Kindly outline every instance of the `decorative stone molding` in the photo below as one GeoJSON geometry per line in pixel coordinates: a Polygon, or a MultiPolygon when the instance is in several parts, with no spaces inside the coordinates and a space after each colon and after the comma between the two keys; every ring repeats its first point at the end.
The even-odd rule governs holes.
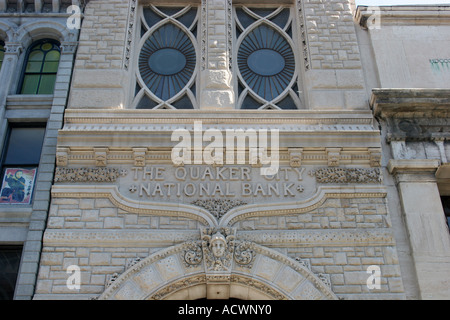
{"type": "Polygon", "coordinates": [[[126,44],[124,52],[123,66],[126,71],[127,69],[128,71],[130,62],[131,56],[132,47],[134,36],[135,18],[137,10],[137,0],[132,0],[130,1],[129,12],[127,29],[126,38],[126,44]]]}
{"type": "Polygon", "coordinates": [[[68,153],[70,152],[69,148],[59,148],[57,149],[56,158],[56,165],[59,167],[66,167],[68,164],[68,153]]]}
{"type": "Polygon", "coordinates": [[[73,54],[75,53],[78,46],[78,42],[73,42],[65,41],[67,42],[62,42],[60,46],[62,54],[73,54]]]}
{"type": "Polygon", "coordinates": [[[134,166],[137,167],[144,167],[146,162],[146,154],[147,148],[133,148],[133,152],[134,166]]]}
{"type": "Polygon", "coordinates": [[[327,154],[328,166],[334,167],[339,166],[340,162],[341,154],[341,148],[327,148],[326,150],[327,154]]]}
{"type": "Polygon", "coordinates": [[[381,172],[379,168],[364,169],[360,168],[322,168],[318,169],[309,171],[309,175],[315,177],[318,183],[339,183],[337,184],[346,183],[381,183],[382,179],[381,172]]]}
{"type": "MultiPolygon", "coordinates": [[[[151,230],[128,232],[117,231],[112,232],[77,230],[68,230],[63,232],[59,229],[52,229],[48,228],[44,236],[45,241],[48,245],[57,246],[66,246],[89,247],[101,245],[105,247],[109,247],[114,246],[118,243],[125,247],[142,246],[151,242],[156,247],[164,247],[169,246],[175,243],[189,242],[186,246],[186,253],[196,246],[196,248],[200,245],[198,242],[198,231],[179,231],[175,232],[169,231],[151,230]]],[[[318,246],[348,245],[359,246],[373,245],[386,246],[393,246],[395,242],[392,232],[387,230],[340,230],[314,231],[282,230],[258,232],[252,231],[237,231],[236,235],[241,242],[250,242],[268,246],[271,245],[284,248],[294,246],[301,242],[305,247],[318,246]]],[[[297,257],[297,261],[307,267],[308,263],[297,257]]],[[[192,252],[187,255],[192,256],[192,252]]]]}
{"type": "Polygon", "coordinates": [[[111,275],[107,275],[106,280],[105,286],[106,288],[110,287],[119,276],[119,274],[117,273],[115,273],[111,275]]]}
{"type": "Polygon", "coordinates": [[[303,1],[301,0],[297,0],[298,20],[298,27],[300,31],[301,42],[303,51],[303,62],[305,71],[308,71],[310,68],[310,55],[309,50],[308,37],[306,31],[307,27],[306,26],[304,13],[303,6],[303,1]]]}
{"type": "Polygon", "coordinates": [[[202,207],[206,209],[218,219],[219,219],[229,211],[234,208],[242,205],[246,205],[247,203],[240,200],[224,199],[203,199],[201,200],[197,200],[191,203],[194,205],[202,207]]]}
{"type": "Polygon", "coordinates": [[[98,167],[106,167],[107,164],[107,160],[108,148],[94,148],[94,153],[95,165],[98,167]]]}
{"type": "Polygon", "coordinates": [[[291,167],[296,168],[297,168],[301,167],[302,163],[302,158],[303,148],[290,148],[288,149],[289,157],[289,163],[291,167]]]}

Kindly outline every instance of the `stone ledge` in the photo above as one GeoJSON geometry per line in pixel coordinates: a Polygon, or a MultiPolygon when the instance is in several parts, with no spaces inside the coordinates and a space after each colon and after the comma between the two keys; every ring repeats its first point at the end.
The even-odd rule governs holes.
{"type": "Polygon", "coordinates": [[[418,159],[410,160],[400,159],[394,160],[396,159],[390,159],[388,165],[388,169],[391,174],[401,173],[399,172],[405,173],[412,172],[410,173],[425,172],[435,172],[437,168],[439,168],[441,161],[433,159],[418,159]]]}
{"type": "Polygon", "coordinates": [[[381,15],[382,24],[389,25],[446,25],[450,24],[450,5],[433,5],[403,6],[400,5],[396,6],[358,6],[354,15],[355,20],[361,27],[366,28],[368,19],[374,14],[374,10],[368,10],[371,8],[377,8],[381,15]]]}

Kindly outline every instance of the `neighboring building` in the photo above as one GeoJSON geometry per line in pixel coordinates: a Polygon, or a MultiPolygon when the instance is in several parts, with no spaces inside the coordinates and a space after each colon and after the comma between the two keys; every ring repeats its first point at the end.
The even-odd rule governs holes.
{"type": "Polygon", "coordinates": [[[78,40],[78,30],[69,30],[66,23],[69,16],[66,11],[73,1],[10,1],[2,0],[0,4],[0,122],[0,143],[2,147],[1,166],[0,235],[0,299],[31,299],[34,295],[42,245],[42,239],[46,224],[50,200],[50,193],[54,173],[58,130],[62,127],[64,110],[66,106],[76,45],[78,40]]]}
{"type": "Polygon", "coordinates": [[[371,299],[450,299],[449,177],[450,37],[450,6],[355,7],[352,0],[273,1],[231,0],[164,1],[138,0],[92,0],[77,4],[83,11],[80,33],[65,23],[74,16],[65,12],[72,1],[4,1],[0,1],[0,34],[2,129],[2,203],[0,207],[0,288],[8,280],[10,291],[2,290],[3,298],[15,299],[371,299]]]}

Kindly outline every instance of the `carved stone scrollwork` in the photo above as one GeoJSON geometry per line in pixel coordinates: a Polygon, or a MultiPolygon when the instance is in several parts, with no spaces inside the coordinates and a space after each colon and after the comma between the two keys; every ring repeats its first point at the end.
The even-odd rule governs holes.
{"type": "Polygon", "coordinates": [[[186,249],[183,251],[182,256],[182,260],[187,267],[193,267],[197,266],[202,262],[203,258],[203,251],[201,245],[201,241],[191,241],[186,244],[186,249]]]}
{"type": "Polygon", "coordinates": [[[236,246],[234,252],[234,261],[239,264],[239,265],[244,267],[251,268],[255,259],[255,251],[251,249],[251,242],[246,241],[240,242],[240,241],[235,244],[237,245],[236,246]]]}

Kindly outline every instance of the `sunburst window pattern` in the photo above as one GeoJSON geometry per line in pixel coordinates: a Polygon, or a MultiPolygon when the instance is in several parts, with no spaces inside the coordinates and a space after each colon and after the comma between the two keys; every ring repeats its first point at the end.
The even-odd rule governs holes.
{"type": "Polygon", "coordinates": [[[144,82],[150,90],[158,97],[163,100],[168,100],[174,96],[184,88],[191,78],[194,72],[196,64],[196,58],[195,49],[187,34],[173,24],[169,23],[156,30],[148,39],[142,48],[139,60],[139,69],[144,82]]]}
{"type": "Polygon", "coordinates": [[[298,92],[298,76],[296,70],[296,58],[293,50],[292,29],[293,20],[291,16],[291,9],[283,7],[273,8],[250,8],[238,5],[235,9],[235,18],[237,45],[236,56],[238,71],[238,107],[244,109],[297,109],[302,105],[298,92]]]}
{"type": "Polygon", "coordinates": [[[196,104],[196,95],[195,90],[197,58],[196,49],[196,41],[198,14],[198,8],[189,6],[185,7],[159,7],[152,6],[142,8],[141,15],[141,45],[138,60],[138,74],[136,87],[135,106],[139,109],[161,108],[176,109],[192,109],[196,104]]]}
{"type": "Polygon", "coordinates": [[[256,28],[245,37],[240,46],[237,57],[238,59],[238,66],[243,79],[250,88],[261,97],[268,101],[271,101],[280,95],[287,87],[293,78],[295,71],[295,58],[291,47],[284,37],[274,29],[264,24],[256,28]]]}

